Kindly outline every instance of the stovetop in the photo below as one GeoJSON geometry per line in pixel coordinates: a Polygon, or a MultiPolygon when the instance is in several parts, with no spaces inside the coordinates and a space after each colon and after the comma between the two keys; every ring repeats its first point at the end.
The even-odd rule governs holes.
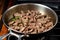
{"type": "MultiPolygon", "coordinates": [[[[60,5],[59,4],[60,2],[46,2],[34,1],[26,1],[16,0],[15,2],[14,0],[14,5],[24,3],[37,3],[46,5],[51,8],[57,13],[58,17],[58,22],[56,26],[51,30],[42,35],[38,34],[39,35],[35,35],[28,37],[23,37],[22,40],[60,40],[60,5]]],[[[18,40],[18,38],[16,36],[10,35],[7,37],[7,40],[18,40]]]]}

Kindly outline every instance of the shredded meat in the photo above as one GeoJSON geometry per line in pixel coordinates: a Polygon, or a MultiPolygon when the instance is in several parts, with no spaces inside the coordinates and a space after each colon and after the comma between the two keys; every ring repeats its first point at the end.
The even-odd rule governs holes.
{"type": "Polygon", "coordinates": [[[11,28],[16,30],[22,33],[24,33],[35,34],[44,32],[47,28],[48,29],[53,26],[53,21],[52,21],[50,16],[46,15],[42,15],[39,11],[33,10],[27,10],[27,12],[24,12],[23,10],[21,11],[20,12],[20,13],[17,12],[13,14],[13,16],[8,22],[8,24],[11,28]]]}

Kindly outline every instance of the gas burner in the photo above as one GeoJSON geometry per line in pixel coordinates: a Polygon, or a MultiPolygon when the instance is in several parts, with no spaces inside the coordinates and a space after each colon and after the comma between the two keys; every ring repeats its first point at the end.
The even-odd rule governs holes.
{"type": "MultiPolygon", "coordinates": [[[[46,36],[44,36],[40,38],[38,37],[39,38],[31,37],[33,38],[29,37],[22,37],[21,40],[46,40],[44,39],[48,40],[44,37],[46,36]]],[[[7,38],[7,40],[19,40],[19,38],[13,35],[9,35],[7,38]]]]}
{"type": "Polygon", "coordinates": [[[18,40],[18,38],[17,37],[13,35],[9,35],[7,40],[18,40]]]}

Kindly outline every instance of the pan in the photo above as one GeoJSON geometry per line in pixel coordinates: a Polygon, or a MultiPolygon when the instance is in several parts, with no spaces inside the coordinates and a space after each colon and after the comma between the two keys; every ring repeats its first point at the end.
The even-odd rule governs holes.
{"type": "MultiPolygon", "coordinates": [[[[7,9],[6,11],[4,12],[2,19],[5,26],[8,28],[9,31],[10,31],[9,34],[16,35],[17,37],[19,37],[16,35],[16,33],[23,34],[19,36],[20,39],[19,40],[21,39],[21,37],[25,36],[25,33],[22,33],[9,27],[7,23],[10,18],[12,17],[11,15],[13,15],[13,13],[15,13],[15,12],[19,12],[19,11],[23,10],[23,11],[26,11],[26,10],[37,10],[40,11],[43,15],[47,15],[51,17],[53,22],[53,26],[48,29],[45,31],[41,32],[44,33],[48,31],[49,31],[55,27],[58,21],[58,17],[56,13],[54,10],[47,6],[42,4],[37,4],[37,3],[23,3],[23,4],[17,4],[17,5],[15,5],[7,9]]],[[[32,34],[26,34],[27,36],[32,34]]],[[[41,34],[41,33],[38,33],[38,34],[41,34]]],[[[33,34],[32,35],[33,35],[33,34]]]]}

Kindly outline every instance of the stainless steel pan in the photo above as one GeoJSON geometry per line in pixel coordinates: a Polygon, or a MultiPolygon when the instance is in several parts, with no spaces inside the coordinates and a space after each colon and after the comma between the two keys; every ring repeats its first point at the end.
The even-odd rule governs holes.
{"type": "MultiPolygon", "coordinates": [[[[20,12],[22,9],[23,11],[30,10],[37,10],[41,13],[43,14],[41,15],[47,15],[51,17],[52,17],[53,25],[52,27],[45,31],[43,33],[48,31],[55,27],[55,26],[57,23],[58,22],[58,18],[56,12],[47,6],[41,4],[33,3],[25,3],[21,4],[18,4],[11,7],[5,11],[2,18],[3,22],[8,29],[18,33],[20,33],[19,31],[15,30],[11,28],[7,25],[8,20],[12,17],[13,13],[18,12],[20,12]]],[[[21,33],[22,34],[24,35],[24,33],[21,33]]],[[[29,35],[28,33],[27,35],[29,35]]]]}

